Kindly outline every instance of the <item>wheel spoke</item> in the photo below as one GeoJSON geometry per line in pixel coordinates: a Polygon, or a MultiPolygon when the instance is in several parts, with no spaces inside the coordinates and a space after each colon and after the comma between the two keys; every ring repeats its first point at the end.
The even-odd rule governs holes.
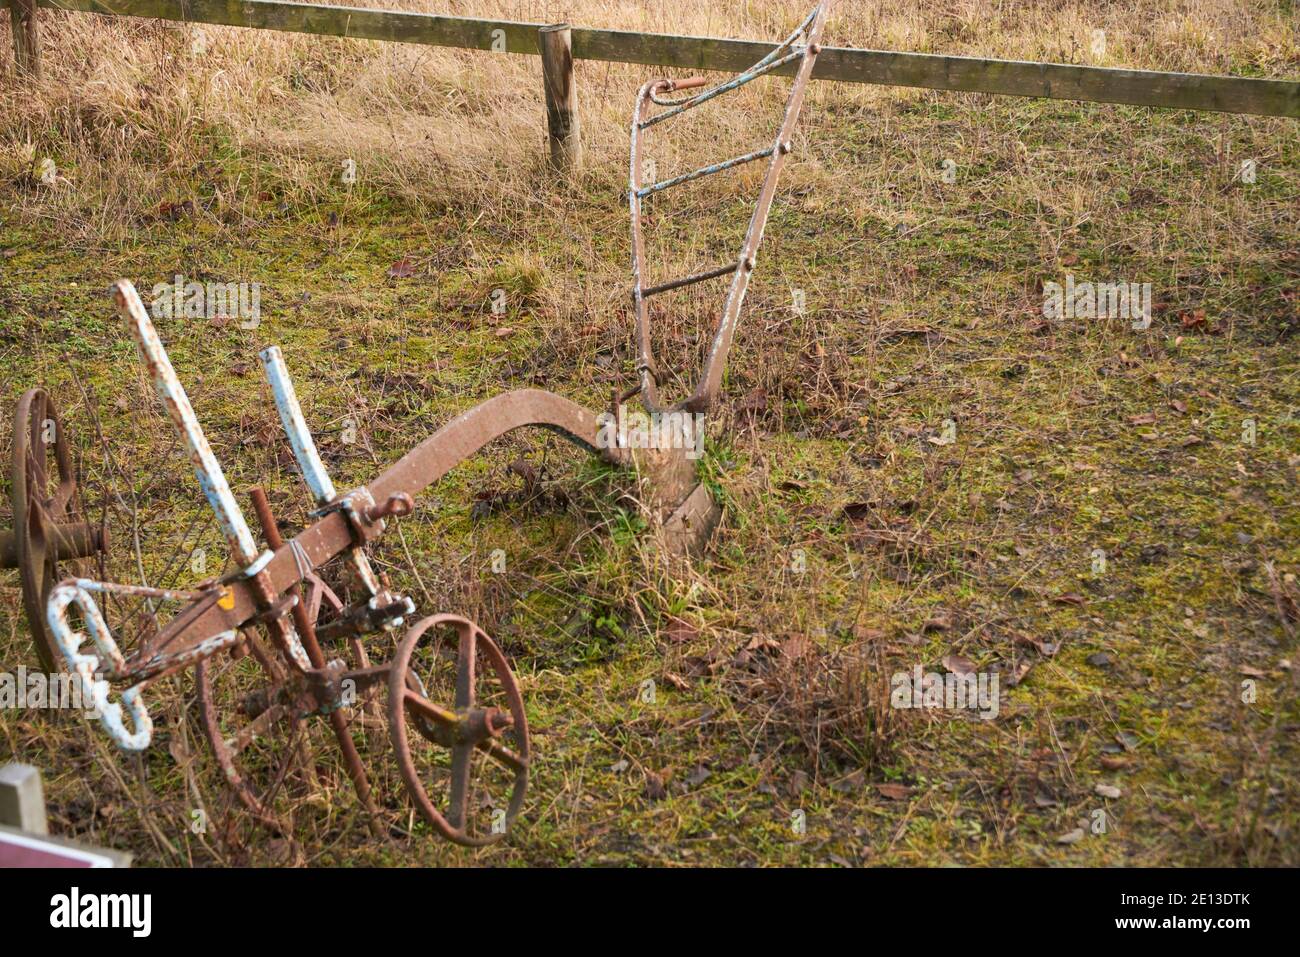
{"type": "Polygon", "coordinates": [[[420,715],[448,728],[453,729],[457,726],[458,722],[456,715],[435,704],[417,692],[406,688],[404,704],[407,708],[416,712],[420,715]]]}
{"type": "Polygon", "coordinates": [[[56,516],[70,518],[72,513],[69,506],[76,494],[78,486],[74,478],[68,477],[61,477],[62,479],[50,501],[51,510],[56,516]]]}
{"type": "Polygon", "coordinates": [[[458,712],[462,712],[472,707],[475,699],[476,656],[477,644],[475,627],[467,622],[460,630],[458,649],[455,700],[455,707],[458,712]]]}
{"type": "Polygon", "coordinates": [[[317,623],[322,602],[323,596],[322,588],[323,584],[319,578],[314,575],[306,577],[306,593],[303,599],[307,619],[314,624],[317,623]]]}
{"type": "MultiPolygon", "coordinates": [[[[44,439],[44,424],[48,414],[48,398],[42,390],[33,404],[29,423],[30,433],[29,455],[32,468],[33,490],[42,500],[46,497],[48,477],[46,468],[47,451],[44,439]]],[[[60,437],[56,435],[56,440],[60,437]]]]}
{"type": "Polygon", "coordinates": [[[517,753],[493,740],[489,740],[479,743],[478,747],[498,762],[516,773],[525,773],[528,769],[528,762],[517,753]]]}
{"type": "Polygon", "coordinates": [[[449,810],[447,819],[452,828],[460,831],[464,826],[471,767],[474,748],[466,744],[456,744],[452,750],[452,759],[449,810]]]}

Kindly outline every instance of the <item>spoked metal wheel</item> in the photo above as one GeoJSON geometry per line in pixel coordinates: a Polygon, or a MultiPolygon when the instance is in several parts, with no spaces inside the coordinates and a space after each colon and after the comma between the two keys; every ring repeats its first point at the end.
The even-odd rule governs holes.
{"type": "MultiPolygon", "coordinates": [[[[288,691],[290,671],[271,639],[260,628],[245,631],[238,651],[200,662],[195,670],[199,711],[205,735],[226,781],[241,803],[261,822],[285,834],[291,831],[293,800],[317,786],[314,751],[324,740],[312,734],[313,726],[324,726],[301,714],[306,705],[288,691]]],[[[329,587],[314,576],[309,580],[304,603],[316,616],[327,608],[338,613],[343,604],[329,587]]]]}
{"type": "Polygon", "coordinates": [[[502,839],[523,805],[529,766],[529,737],[522,696],[506,658],[490,637],[471,621],[456,615],[440,614],[418,621],[400,644],[389,674],[389,718],[391,739],[405,785],[421,815],[446,839],[467,846],[482,846],[502,839]]]}
{"type": "Polygon", "coordinates": [[[71,444],[50,395],[43,389],[34,389],[22,394],[15,413],[11,493],[14,527],[11,534],[0,535],[0,565],[18,568],[25,612],[33,634],[34,645],[42,666],[50,673],[65,667],[45,618],[46,596],[62,578],[83,574],[80,560],[104,550],[106,536],[101,528],[87,522],[72,458],[71,444]]]}

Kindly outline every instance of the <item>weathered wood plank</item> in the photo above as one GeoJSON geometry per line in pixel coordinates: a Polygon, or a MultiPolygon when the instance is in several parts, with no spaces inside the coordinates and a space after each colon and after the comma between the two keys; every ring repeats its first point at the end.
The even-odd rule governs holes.
{"type": "MultiPolygon", "coordinates": [[[[1115,69],[1083,66],[827,47],[819,57],[813,78],[859,83],[1254,114],[1300,118],[1300,81],[1115,69]]],[[[37,0],[40,6],[85,12],[125,15],[535,55],[538,24],[261,0],[37,0]]],[[[772,48],[766,42],[576,28],[572,30],[573,57],[695,70],[735,72],[751,64],[772,48]]]]}
{"type": "MultiPolygon", "coordinates": [[[[812,78],[858,83],[1176,108],[1300,117],[1300,83],[1293,81],[1135,70],[833,47],[827,46],[819,56],[812,78]]],[[[574,57],[736,73],[770,52],[772,45],[761,42],[599,30],[573,29],[574,57]]],[[[796,63],[774,72],[793,75],[796,63]]]]}
{"type": "Polygon", "coordinates": [[[512,53],[537,54],[537,31],[546,24],[540,23],[445,16],[376,9],[258,0],[36,0],[41,7],[107,15],[130,16],[342,37],[454,47],[512,53]]]}

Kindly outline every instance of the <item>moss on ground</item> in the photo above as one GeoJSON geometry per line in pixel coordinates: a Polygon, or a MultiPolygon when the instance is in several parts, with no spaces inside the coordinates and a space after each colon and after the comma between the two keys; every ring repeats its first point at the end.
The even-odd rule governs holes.
{"type": "MultiPolygon", "coordinates": [[[[402,578],[426,610],[463,610],[502,641],[525,688],[538,753],[526,812],[507,844],[469,852],[435,840],[388,795],[403,836],[375,842],[335,766],[327,799],[304,803],[296,846],[240,824],[195,734],[189,677],[156,689],[160,743],[139,763],[120,758],[79,721],[0,712],[0,753],[41,765],[57,829],[132,849],[147,863],[286,860],[320,863],[1001,864],[1295,864],[1300,811],[1294,621],[1286,617],[1300,563],[1297,230],[1300,164],[1292,127],[1270,121],[962,97],[871,102],[825,96],[771,225],[703,470],[728,506],[716,548],[687,575],[670,575],[646,554],[645,526],[626,480],[549,438],[510,436],[439,483],[404,530],[420,579],[402,578]],[[876,709],[883,679],[957,654],[1003,677],[998,718],[876,709]],[[1040,284],[1065,275],[1152,283],[1158,308],[1150,330],[1135,333],[1124,320],[1043,321],[1040,284]],[[1269,153],[1254,186],[1224,178],[1216,153],[1226,143],[1232,156],[1269,153]],[[545,463],[545,497],[524,501],[509,462],[545,463]],[[198,798],[218,824],[205,839],[188,828],[198,798]],[[963,142],[957,183],[942,184],[937,168],[963,142]],[[805,314],[791,312],[789,288],[807,291],[805,314]],[[493,549],[509,556],[505,574],[489,571],[493,549]],[[856,682],[870,687],[854,707],[843,704],[856,682]],[[1108,148],[1071,147],[1103,132],[1108,148]]],[[[35,216],[0,219],[0,368],[11,396],[38,382],[58,392],[83,439],[91,427],[82,382],[149,518],[144,556],[159,568],[188,531],[199,501],[105,292],[121,276],[145,290],[174,276],[260,283],[262,324],[163,319],[159,329],[236,489],[266,483],[287,521],[302,522],[306,505],[282,451],[254,352],[281,344],[338,485],[363,482],[453,415],[504,389],[539,385],[598,409],[631,377],[631,324],[622,303],[627,241],[615,174],[601,167],[567,192],[546,186],[501,229],[491,208],[414,209],[363,188],[295,206],[292,189],[212,130],[222,173],[175,179],[160,214],[119,244],[69,243],[35,216]],[[245,175],[262,195],[227,222],[210,198],[245,175]]],[[[716,302],[702,293],[660,318],[666,364],[688,376],[716,302]]],[[[748,215],[733,195],[703,197],[679,235],[724,250],[748,215]]],[[[15,581],[4,578],[0,661],[32,664],[15,581]]],[[[381,729],[363,734],[384,783],[395,785],[381,729]]],[[[404,555],[391,545],[381,555],[400,578],[404,555]]],[[[86,471],[103,475],[89,443],[86,471]]]]}

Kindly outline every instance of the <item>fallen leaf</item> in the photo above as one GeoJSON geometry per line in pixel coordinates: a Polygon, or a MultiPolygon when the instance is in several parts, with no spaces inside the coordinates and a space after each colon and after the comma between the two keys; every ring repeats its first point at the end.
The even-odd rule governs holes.
{"type": "Polygon", "coordinates": [[[841,511],[845,517],[853,521],[860,521],[869,517],[876,507],[876,502],[853,502],[844,505],[841,511]]]}
{"type": "Polygon", "coordinates": [[[516,331],[511,327],[498,327],[493,333],[499,338],[503,338],[511,335],[516,331]]]}
{"type": "Polygon", "coordinates": [[[1130,751],[1136,750],[1140,742],[1139,738],[1131,732],[1124,731],[1116,734],[1115,739],[1122,745],[1125,750],[1130,751]]]}
{"type": "Polygon", "coordinates": [[[1181,414],[1186,414],[1187,410],[1187,406],[1186,403],[1180,400],[1171,400],[1169,403],[1170,408],[1181,414]]]}
{"type": "Polygon", "coordinates": [[[1046,654],[1044,642],[1041,637],[1024,633],[1018,632],[1013,635],[1013,643],[1019,646],[1032,648],[1041,654],[1046,654]]]}
{"type": "Polygon", "coordinates": [[[1063,845],[1073,845],[1084,838],[1086,832],[1081,828],[1076,828],[1063,834],[1058,837],[1056,843],[1063,845]]]}
{"type": "Polygon", "coordinates": [[[1066,604],[1078,606],[1082,606],[1086,603],[1086,599],[1081,595],[1077,593],[1065,593],[1052,599],[1059,604],[1066,604]]]}
{"type": "Polygon", "coordinates": [[[691,787],[695,787],[702,783],[712,776],[712,772],[707,768],[702,765],[698,765],[685,779],[685,783],[691,787]]]}
{"type": "Polygon", "coordinates": [[[387,272],[388,278],[408,278],[414,275],[416,271],[416,265],[414,261],[408,257],[404,257],[391,265],[387,272]]]}
{"type": "Polygon", "coordinates": [[[796,634],[789,637],[782,646],[781,651],[783,657],[792,660],[800,658],[808,654],[811,650],[811,644],[806,636],[802,634],[796,634]]]}
{"type": "Polygon", "coordinates": [[[652,771],[647,770],[645,773],[645,795],[647,799],[654,801],[661,800],[667,796],[666,784],[664,776],[652,771]]]}
{"type": "Polygon", "coordinates": [[[1154,424],[1158,421],[1157,416],[1153,413],[1148,412],[1140,415],[1129,417],[1127,421],[1130,425],[1137,426],[1154,424]]]}
{"type": "Polygon", "coordinates": [[[1028,661],[1022,660],[1015,663],[1007,674],[1007,685],[1013,688],[1018,686],[1032,669],[1032,665],[1028,661]]]}
{"type": "Polygon", "coordinates": [[[688,680],[680,675],[672,672],[664,672],[664,681],[678,691],[685,691],[689,690],[691,686],[688,680]]]}
{"type": "Polygon", "coordinates": [[[1103,755],[1100,759],[1101,768],[1108,770],[1123,770],[1131,767],[1131,760],[1127,758],[1103,755]]]}
{"type": "Polygon", "coordinates": [[[1104,798],[1111,799],[1119,799],[1122,795],[1121,789],[1112,785],[1102,784],[1097,784],[1094,789],[1095,793],[1104,798]]]}
{"type": "Polygon", "coordinates": [[[957,654],[945,655],[942,661],[943,666],[955,674],[964,675],[974,673],[977,667],[974,661],[964,656],[957,654]]]}
{"type": "Polygon", "coordinates": [[[874,786],[880,795],[890,800],[905,800],[913,793],[913,789],[905,785],[894,783],[879,783],[874,786]]]}
{"type": "Polygon", "coordinates": [[[689,622],[674,617],[670,618],[666,633],[667,640],[679,644],[689,642],[695,638],[699,633],[697,628],[689,622]]]}

